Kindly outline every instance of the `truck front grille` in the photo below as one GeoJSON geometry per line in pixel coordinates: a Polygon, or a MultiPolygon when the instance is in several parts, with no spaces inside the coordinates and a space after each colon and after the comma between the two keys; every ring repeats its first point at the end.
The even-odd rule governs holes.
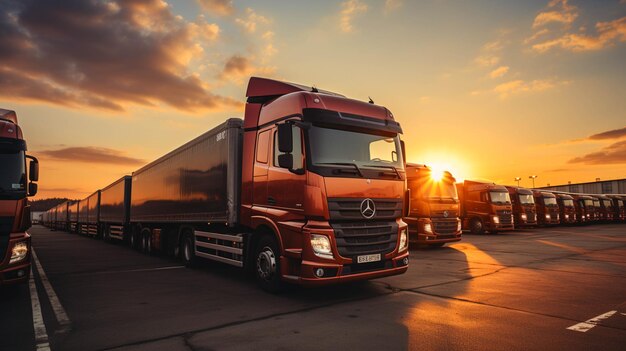
{"type": "Polygon", "coordinates": [[[391,252],[395,249],[397,241],[398,226],[396,222],[359,222],[331,223],[332,228],[334,229],[337,246],[340,256],[348,258],[353,258],[359,255],[380,253],[383,255],[391,252]]]}
{"type": "Polygon", "coordinates": [[[361,205],[366,198],[330,198],[328,202],[330,220],[362,220],[366,219],[375,220],[394,220],[402,216],[403,208],[403,199],[370,199],[374,202],[375,208],[375,215],[371,218],[365,218],[361,212],[361,205]]]}
{"type": "Polygon", "coordinates": [[[432,218],[433,228],[435,234],[443,234],[443,235],[456,233],[458,224],[457,218],[448,219],[438,218],[432,218]]]}
{"type": "Polygon", "coordinates": [[[497,216],[498,214],[499,220],[501,225],[509,225],[513,223],[512,214],[512,212],[508,210],[499,210],[501,211],[497,211],[497,216]]]}

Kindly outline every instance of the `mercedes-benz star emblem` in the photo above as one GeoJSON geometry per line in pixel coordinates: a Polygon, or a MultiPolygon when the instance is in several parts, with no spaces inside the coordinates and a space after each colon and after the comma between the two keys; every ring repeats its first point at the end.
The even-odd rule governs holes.
{"type": "Polygon", "coordinates": [[[374,201],[372,199],[366,198],[361,203],[360,207],[361,213],[364,218],[369,219],[373,218],[376,212],[376,209],[374,201]]]}
{"type": "Polygon", "coordinates": [[[444,211],[443,212],[443,217],[447,218],[449,215],[448,211],[446,210],[444,211]]]}

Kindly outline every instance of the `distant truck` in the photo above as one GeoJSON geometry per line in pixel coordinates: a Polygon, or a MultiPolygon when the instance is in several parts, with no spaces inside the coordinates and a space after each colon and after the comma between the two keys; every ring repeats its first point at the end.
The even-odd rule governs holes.
{"type": "Polygon", "coordinates": [[[26,282],[30,276],[31,254],[31,238],[27,231],[31,226],[30,207],[27,202],[27,197],[37,194],[37,184],[39,169],[37,158],[26,154],[27,148],[15,111],[0,109],[0,285],[11,284],[26,282]],[[27,171],[27,159],[30,160],[27,171]]]}
{"type": "Polygon", "coordinates": [[[450,172],[444,172],[439,180],[434,176],[431,167],[419,164],[406,163],[407,183],[410,195],[408,215],[403,219],[409,225],[409,240],[418,244],[434,246],[442,246],[447,243],[461,240],[462,229],[460,218],[459,200],[455,184],[455,179],[450,172]]]}
{"type": "Polygon", "coordinates": [[[130,217],[131,184],[132,180],[132,176],[124,176],[118,180],[100,191],[99,214],[99,219],[101,234],[105,241],[109,241],[113,239],[124,240],[129,240],[129,238],[125,238],[124,233],[130,233],[129,227],[130,217]]]}
{"type": "MultiPolygon", "coordinates": [[[[130,245],[146,253],[158,251],[179,255],[187,266],[194,266],[199,257],[249,269],[264,289],[276,292],[285,281],[302,285],[320,285],[376,278],[405,273],[409,264],[407,224],[403,221],[406,194],[405,185],[404,146],[400,138],[402,130],[389,110],[381,106],[350,99],[338,94],[290,83],[254,77],[249,80],[244,119],[231,119],[134,172],[130,187],[123,189],[130,192],[130,214],[128,220],[120,222],[125,212],[116,204],[116,215],[108,216],[104,206],[113,203],[119,204],[121,185],[115,183],[103,190],[99,202],[98,232],[107,237],[127,238],[130,245]]],[[[81,203],[79,222],[83,221],[83,208],[91,210],[91,196],[87,208],[81,203]]]]}
{"type": "Polygon", "coordinates": [[[625,221],[626,219],[626,213],[625,204],[626,196],[624,195],[606,195],[613,201],[614,217],[614,221],[625,221]]]}
{"type": "Polygon", "coordinates": [[[577,221],[577,211],[574,203],[574,199],[571,195],[563,193],[555,193],[559,210],[560,224],[575,224],[577,221]]]}
{"type": "Polygon", "coordinates": [[[571,194],[572,198],[573,196],[576,213],[576,220],[578,224],[586,224],[590,222],[593,217],[593,213],[595,213],[595,210],[593,200],[591,197],[583,194],[575,194],[571,194]]]}
{"type": "Polygon", "coordinates": [[[461,206],[461,217],[463,229],[470,230],[470,232],[477,234],[487,231],[491,233],[514,229],[514,221],[512,213],[512,206],[509,193],[506,187],[494,183],[466,180],[462,183],[456,184],[461,206]]]}
{"type": "Polygon", "coordinates": [[[614,212],[613,203],[612,199],[605,195],[596,195],[599,201],[600,207],[600,221],[607,222],[612,222],[613,220],[614,212]]]}
{"type": "Polygon", "coordinates": [[[560,212],[556,197],[554,193],[545,191],[534,190],[533,193],[537,209],[538,223],[540,225],[546,226],[547,225],[556,225],[560,224],[560,212]]]}
{"type": "Polygon", "coordinates": [[[511,199],[514,218],[515,227],[531,227],[537,225],[537,213],[532,190],[525,188],[514,186],[506,186],[511,199]]]}
{"type": "Polygon", "coordinates": [[[594,207],[593,216],[592,222],[600,222],[602,219],[602,213],[601,202],[598,196],[599,195],[589,195],[592,199],[594,207]]]}

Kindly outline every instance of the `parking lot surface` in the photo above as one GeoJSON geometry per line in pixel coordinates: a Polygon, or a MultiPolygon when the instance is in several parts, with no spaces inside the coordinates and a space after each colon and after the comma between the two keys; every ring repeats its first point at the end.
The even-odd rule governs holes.
{"type": "Polygon", "coordinates": [[[623,350],[626,343],[626,223],[577,227],[559,227],[521,230],[493,235],[464,235],[463,241],[438,249],[412,248],[410,268],[406,274],[367,282],[313,289],[291,288],[277,296],[263,292],[243,270],[209,261],[197,269],[183,268],[179,261],[168,257],[143,255],[124,246],[36,226],[30,230],[40,270],[34,264],[33,291],[26,285],[1,288],[0,295],[0,350],[33,350],[46,348],[33,299],[38,300],[49,346],[53,350],[318,350],[322,349],[403,350],[504,350],[623,350]]]}

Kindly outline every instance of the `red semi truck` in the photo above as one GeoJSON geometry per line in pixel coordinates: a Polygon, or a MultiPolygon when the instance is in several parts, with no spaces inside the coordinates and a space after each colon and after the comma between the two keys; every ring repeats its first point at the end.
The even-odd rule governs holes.
{"type": "Polygon", "coordinates": [[[409,240],[418,244],[434,246],[442,246],[446,243],[460,241],[462,232],[460,217],[459,200],[455,184],[456,180],[448,171],[440,175],[433,175],[432,169],[426,165],[406,163],[407,185],[410,192],[409,213],[403,220],[409,225],[409,240]]]}
{"type": "Polygon", "coordinates": [[[512,213],[512,207],[509,193],[506,187],[494,183],[466,180],[462,183],[456,183],[461,205],[461,217],[464,229],[469,230],[473,233],[477,234],[487,231],[494,233],[501,231],[514,229],[514,221],[512,213]]]}
{"type": "Polygon", "coordinates": [[[0,109],[0,285],[27,282],[30,272],[30,250],[31,240],[27,230],[31,225],[30,208],[27,202],[27,197],[36,195],[37,189],[37,184],[39,169],[37,159],[26,154],[27,148],[22,132],[18,124],[17,116],[14,111],[0,109]],[[30,160],[27,173],[26,159],[30,160]]]}
{"type": "Polygon", "coordinates": [[[560,222],[560,217],[559,208],[556,197],[552,192],[534,190],[533,194],[535,198],[535,202],[537,207],[538,223],[540,225],[558,225],[560,222]]]}
{"type": "Polygon", "coordinates": [[[613,215],[614,221],[622,221],[626,220],[626,216],[625,203],[626,196],[622,195],[606,195],[613,201],[614,217],[613,215]]]}
{"type": "Polygon", "coordinates": [[[199,257],[251,269],[262,288],[271,291],[278,290],[284,281],[304,285],[319,285],[382,277],[406,272],[409,261],[407,224],[403,222],[405,191],[404,146],[400,139],[401,128],[386,107],[350,99],[338,94],[290,83],[254,77],[249,80],[244,119],[231,119],[133,173],[127,237],[131,245],[145,252],[160,251],[180,255],[187,266],[192,266],[199,257]]]}
{"type": "Polygon", "coordinates": [[[575,206],[574,199],[570,194],[562,193],[555,193],[557,204],[559,208],[560,224],[573,224],[577,222],[577,211],[575,206]]]}
{"type": "Polygon", "coordinates": [[[612,222],[613,220],[614,213],[615,211],[613,207],[613,203],[612,199],[605,195],[596,195],[599,201],[600,207],[600,221],[607,222],[612,222]]]}
{"type": "Polygon", "coordinates": [[[536,207],[532,191],[530,189],[514,186],[506,186],[511,199],[514,217],[514,222],[516,227],[527,227],[536,226],[537,222],[537,216],[536,207]]]}

